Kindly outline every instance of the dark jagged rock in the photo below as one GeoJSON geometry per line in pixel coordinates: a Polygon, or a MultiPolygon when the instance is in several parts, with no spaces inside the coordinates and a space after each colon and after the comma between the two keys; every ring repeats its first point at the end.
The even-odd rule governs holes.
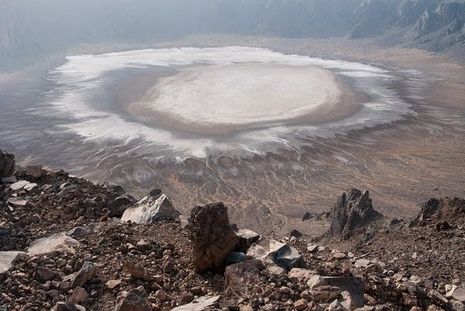
{"type": "Polygon", "coordinates": [[[131,195],[127,194],[124,194],[120,196],[111,201],[108,206],[109,214],[112,217],[121,217],[127,208],[136,203],[136,201],[131,195]]]}
{"type": "Polygon", "coordinates": [[[305,213],[302,218],[302,221],[306,221],[314,218],[315,216],[310,212],[305,212],[305,213]]]}
{"type": "Polygon", "coordinates": [[[465,216],[465,200],[460,198],[451,198],[445,197],[447,198],[436,199],[438,198],[432,198],[425,202],[420,205],[421,210],[417,216],[412,220],[411,225],[414,226],[424,226],[431,222],[454,218],[461,216],[465,216]]]}
{"type": "Polygon", "coordinates": [[[251,230],[245,229],[237,229],[239,230],[235,230],[235,232],[239,239],[238,245],[236,247],[236,251],[243,252],[245,253],[249,249],[251,245],[258,241],[261,237],[261,235],[251,230]]]}
{"type": "Polygon", "coordinates": [[[351,188],[339,198],[330,215],[331,222],[329,232],[330,236],[337,236],[348,237],[353,230],[364,226],[371,222],[379,219],[383,217],[382,215],[373,209],[372,201],[369,197],[369,192],[365,191],[363,194],[359,189],[351,188]]]}
{"type": "Polygon", "coordinates": [[[0,149],[0,182],[5,178],[6,178],[10,177],[14,175],[15,165],[15,158],[13,154],[9,154],[4,152],[0,149]]]}
{"type": "Polygon", "coordinates": [[[235,248],[239,241],[239,239],[232,228],[230,224],[226,206],[222,203],[216,203],[203,206],[198,206],[193,209],[189,221],[189,227],[193,244],[193,258],[194,264],[199,271],[203,271],[212,268],[216,268],[220,267],[225,259],[231,251],[235,248]]]}

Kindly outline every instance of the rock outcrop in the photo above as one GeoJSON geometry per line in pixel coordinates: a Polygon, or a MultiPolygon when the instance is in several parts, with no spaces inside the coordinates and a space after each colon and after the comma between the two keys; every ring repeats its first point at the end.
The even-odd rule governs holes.
{"type": "Polygon", "coordinates": [[[222,266],[223,262],[231,251],[235,248],[239,241],[239,239],[230,224],[226,206],[222,203],[216,203],[203,206],[198,206],[193,209],[189,221],[190,234],[193,245],[193,260],[194,264],[199,271],[204,271],[211,268],[218,268],[222,266]]]}
{"type": "Polygon", "coordinates": [[[338,236],[347,237],[356,229],[364,226],[375,220],[382,218],[382,215],[373,209],[372,202],[369,196],[368,190],[363,193],[360,190],[352,188],[343,193],[341,197],[339,197],[335,206],[331,211],[330,218],[330,222],[329,235],[334,237],[338,236]]]}
{"type": "Polygon", "coordinates": [[[14,175],[15,165],[15,159],[14,155],[6,153],[1,150],[0,151],[0,183],[3,182],[9,181],[12,176],[14,175]]]}
{"type": "MultiPolygon", "coordinates": [[[[436,198],[432,198],[425,202],[420,205],[421,210],[420,211],[416,218],[412,220],[411,225],[416,226],[425,226],[425,225],[443,220],[448,220],[456,218],[465,216],[465,200],[460,198],[449,198],[444,198],[438,199],[436,198]]],[[[441,223],[439,227],[447,226],[446,223],[441,223]]]]}
{"type": "Polygon", "coordinates": [[[174,207],[166,195],[159,189],[156,189],[152,191],[145,197],[139,201],[133,206],[130,207],[125,210],[121,218],[122,221],[129,221],[140,224],[145,224],[154,223],[158,221],[176,221],[181,214],[174,207]]]}

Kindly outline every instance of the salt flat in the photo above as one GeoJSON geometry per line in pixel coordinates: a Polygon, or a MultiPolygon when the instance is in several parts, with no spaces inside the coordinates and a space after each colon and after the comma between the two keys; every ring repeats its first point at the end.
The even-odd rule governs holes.
{"type": "Polygon", "coordinates": [[[220,66],[195,66],[182,69],[175,75],[163,78],[151,89],[142,101],[133,104],[133,112],[147,118],[155,119],[169,126],[178,126],[184,130],[222,134],[226,131],[256,128],[281,124],[301,118],[312,119],[319,122],[334,119],[337,114],[330,113],[341,103],[340,98],[342,92],[332,72],[312,66],[295,66],[276,64],[236,64],[220,66]]]}

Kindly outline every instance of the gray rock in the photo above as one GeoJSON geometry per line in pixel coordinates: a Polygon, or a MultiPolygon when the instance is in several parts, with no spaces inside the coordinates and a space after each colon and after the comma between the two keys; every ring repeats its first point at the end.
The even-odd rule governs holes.
{"type": "Polygon", "coordinates": [[[55,252],[61,252],[74,253],[74,247],[80,245],[78,241],[68,236],[64,233],[59,233],[50,236],[33,241],[30,245],[28,249],[28,253],[32,256],[36,256],[50,253],[55,252]]]}
{"type": "Polygon", "coordinates": [[[180,214],[172,205],[170,201],[165,194],[163,194],[160,189],[156,189],[151,192],[145,197],[138,202],[133,206],[126,209],[123,214],[121,220],[124,221],[130,221],[135,223],[144,224],[154,223],[158,221],[166,220],[173,221],[177,220],[180,214]]]}
{"type": "Polygon", "coordinates": [[[1,251],[0,254],[0,274],[1,274],[7,271],[11,268],[14,263],[15,259],[21,254],[24,254],[24,252],[16,251],[1,251]]]}
{"type": "Polygon", "coordinates": [[[363,194],[359,189],[351,188],[339,198],[335,206],[331,211],[331,222],[329,232],[330,236],[337,236],[348,237],[353,230],[366,225],[371,222],[382,218],[383,216],[372,208],[372,201],[369,197],[369,192],[365,191],[363,194]]]}
{"type": "Polygon", "coordinates": [[[261,237],[262,236],[252,230],[246,229],[240,229],[236,231],[235,232],[239,239],[239,242],[237,248],[239,251],[246,252],[251,245],[258,241],[261,237]]]}
{"type": "Polygon", "coordinates": [[[212,268],[217,268],[221,266],[231,251],[235,248],[238,243],[239,239],[231,227],[228,216],[227,209],[222,202],[203,206],[197,206],[192,210],[189,222],[190,237],[193,243],[193,258],[194,264],[198,271],[203,271],[212,268]]]}
{"type": "Polygon", "coordinates": [[[16,197],[12,197],[7,200],[8,205],[12,207],[17,207],[17,208],[26,206],[28,201],[26,200],[21,199],[16,197]]]}
{"type": "Polygon", "coordinates": [[[218,301],[220,297],[221,296],[204,296],[194,300],[194,301],[188,304],[177,307],[171,310],[172,311],[201,311],[205,310],[210,307],[214,306],[218,301]]]}
{"type": "Polygon", "coordinates": [[[359,269],[364,269],[368,267],[371,263],[371,261],[367,259],[359,259],[355,261],[354,266],[359,269]]]}
{"type": "Polygon", "coordinates": [[[257,243],[251,246],[248,251],[247,255],[257,259],[264,260],[269,259],[281,267],[287,270],[290,270],[295,267],[299,267],[302,263],[302,257],[297,250],[293,247],[285,243],[270,239],[262,239],[257,243]]]}
{"type": "Polygon", "coordinates": [[[18,191],[23,189],[26,187],[28,187],[28,189],[32,189],[34,185],[37,186],[37,184],[28,182],[29,181],[24,180],[20,180],[10,185],[10,189],[13,191],[18,191]]]}
{"type": "Polygon", "coordinates": [[[85,261],[82,266],[80,270],[76,273],[72,279],[71,286],[74,287],[80,286],[81,287],[88,281],[92,279],[94,277],[96,270],[96,266],[93,262],[85,261]]]}

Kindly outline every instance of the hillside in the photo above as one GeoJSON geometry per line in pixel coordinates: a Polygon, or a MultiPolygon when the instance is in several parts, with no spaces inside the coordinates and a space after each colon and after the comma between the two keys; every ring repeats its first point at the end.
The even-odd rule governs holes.
{"type": "Polygon", "coordinates": [[[459,311],[465,308],[465,276],[463,265],[465,226],[465,199],[432,199],[422,205],[419,215],[412,220],[386,219],[375,210],[376,199],[371,199],[369,193],[351,189],[335,199],[336,204],[321,216],[307,215],[302,220],[312,226],[315,221],[327,224],[328,233],[312,241],[295,230],[286,237],[262,236],[250,230],[229,223],[228,214],[234,207],[218,203],[194,207],[188,218],[181,215],[160,190],[155,190],[137,202],[119,186],[94,184],[84,179],[71,176],[64,171],[54,172],[43,169],[39,166],[15,167],[13,155],[0,153],[0,310],[115,310],[119,311],[196,310],[237,310],[242,311],[265,310],[357,310],[459,311]]]}
{"type": "Polygon", "coordinates": [[[78,1],[74,0],[62,1],[51,0],[41,1],[30,1],[20,0],[0,3],[0,54],[4,57],[16,57],[41,52],[45,53],[82,43],[135,41],[142,42],[160,41],[167,38],[199,33],[217,33],[304,38],[319,38],[346,37],[354,39],[368,38],[376,40],[379,44],[418,47],[433,51],[446,51],[461,57],[465,42],[465,1],[461,0],[351,0],[347,1],[331,0],[206,0],[198,1],[176,0],[138,1],[122,0],[78,1]]]}

